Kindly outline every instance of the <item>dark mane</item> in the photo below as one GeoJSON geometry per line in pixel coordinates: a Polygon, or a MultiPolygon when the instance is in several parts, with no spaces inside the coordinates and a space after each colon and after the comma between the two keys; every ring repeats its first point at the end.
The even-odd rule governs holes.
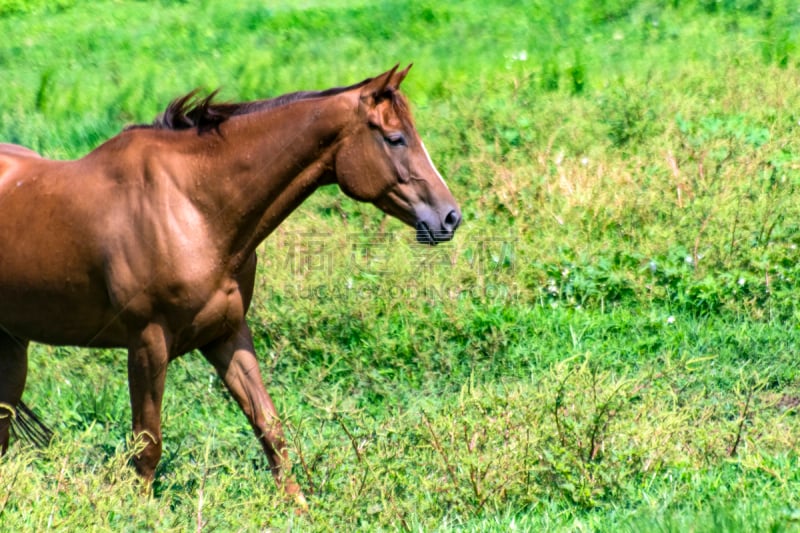
{"type": "Polygon", "coordinates": [[[227,103],[216,103],[212,101],[219,91],[217,89],[204,98],[198,97],[199,89],[194,89],[189,93],[170,102],[164,112],[157,117],[151,125],[143,126],[158,129],[180,130],[196,128],[200,133],[218,129],[220,125],[236,112],[241,104],[227,103]]]}
{"type": "Polygon", "coordinates": [[[344,87],[338,87],[320,91],[302,91],[290,93],[269,99],[236,103],[213,101],[219,90],[215,90],[205,97],[198,97],[199,89],[195,89],[185,95],[175,99],[167,107],[151,124],[142,124],[127,126],[124,130],[145,128],[175,130],[196,129],[200,134],[219,130],[220,125],[232,117],[280,107],[296,101],[333,96],[364,85],[373,79],[369,78],[356,84],[344,87]]]}

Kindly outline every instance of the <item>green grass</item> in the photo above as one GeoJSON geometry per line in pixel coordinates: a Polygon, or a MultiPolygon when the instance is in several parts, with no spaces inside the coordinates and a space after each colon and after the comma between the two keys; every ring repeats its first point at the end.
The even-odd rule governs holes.
{"type": "Polygon", "coordinates": [[[499,2],[487,10],[484,2],[274,2],[268,7],[247,2],[102,2],[0,0],[0,142],[18,142],[56,158],[78,157],[132,122],[148,122],[173,98],[197,86],[222,89],[223,98],[241,100],[353,83],[402,62],[416,63],[403,87],[413,104],[419,131],[463,208],[465,221],[454,241],[431,250],[417,246],[409,229],[329,188],[318,192],[262,245],[256,300],[249,316],[267,385],[287,425],[296,475],[310,499],[310,516],[300,518],[278,493],[254,437],[207,362],[192,353],[170,365],[164,409],[165,452],[151,496],[146,494],[128,463],[137,443],[131,443],[124,352],[34,346],[25,398],[58,432],[52,447],[36,452],[17,442],[0,462],[0,529],[187,530],[408,530],[800,531],[800,309],[796,303],[800,276],[800,12],[796,3],[773,0],[499,2]]]}

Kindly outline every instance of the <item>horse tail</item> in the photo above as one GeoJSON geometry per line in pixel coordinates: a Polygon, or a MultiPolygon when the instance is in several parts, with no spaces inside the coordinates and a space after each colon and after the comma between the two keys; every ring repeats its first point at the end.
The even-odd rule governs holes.
{"type": "Polygon", "coordinates": [[[23,402],[19,402],[16,409],[15,415],[12,420],[11,429],[15,437],[25,442],[31,443],[38,448],[46,448],[50,443],[53,436],[53,431],[45,425],[37,415],[23,402]]]}

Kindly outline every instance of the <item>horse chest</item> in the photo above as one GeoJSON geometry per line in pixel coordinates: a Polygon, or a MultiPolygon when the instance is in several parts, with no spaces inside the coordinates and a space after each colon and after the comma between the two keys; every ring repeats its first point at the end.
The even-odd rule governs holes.
{"type": "Polygon", "coordinates": [[[175,332],[184,348],[182,351],[199,347],[219,337],[228,335],[237,331],[245,316],[245,305],[237,284],[231,280],[225,280],[202,301],[195,301],[191,311],[185,316],[192,317],[183,324],[176,324],[175,332]]]}
{"type": "Polygon", "coordinates": [[[212,327],[216,327],[222,324],[234,324],[238,325],[244,318],[245,311],[243,302],[241,296],[235,283],[228,282],[213,293],[197,315],[197,320],[201,326],[206,324],[212,327]]]}
{"type": "Polygon", "coordinates": [[[192,261],[174,258],[163,263],[170,268],[148,261],[140,264],[134,261],[117,262],[110,271],[108,292],[112,297],[112,305],[117,311],[120,320],[128,324],[127,329],[135,331],[138,324],[145,324],[153,320],[163,321],[165,326],[185,344],[196,344],[216,335],[232,325],[239,325],[244,318],[245,309],[237,281],[214,268],[215,262],[197,258],[192,261]]]}

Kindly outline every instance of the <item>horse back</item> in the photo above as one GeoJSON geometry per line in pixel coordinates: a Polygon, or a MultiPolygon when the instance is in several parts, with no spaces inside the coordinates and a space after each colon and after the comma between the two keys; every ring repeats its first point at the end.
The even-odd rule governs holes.
{"type": "Polygon", "coordinates": [[[41,155],[33,150],[20,145],[5,143],[0,143],[0,162],[30,159],[42,159],[41,155]]]}
{"type": "Polygon", "coordinates": [[[0,180],[5,175],[22,165],[27,161],[34,159],[43,159],[38,153],[28,148],[19,145],[4,143],[0,143],[0,180]]]}
{"type": "Polygon", "coordinates": [[[33,150],[20,145],[13,144],[7,143],[0,143],[0,156],[8,155],[11,156],[18,156],[29,157],[42,158],[39,154],[33,150]]]}

